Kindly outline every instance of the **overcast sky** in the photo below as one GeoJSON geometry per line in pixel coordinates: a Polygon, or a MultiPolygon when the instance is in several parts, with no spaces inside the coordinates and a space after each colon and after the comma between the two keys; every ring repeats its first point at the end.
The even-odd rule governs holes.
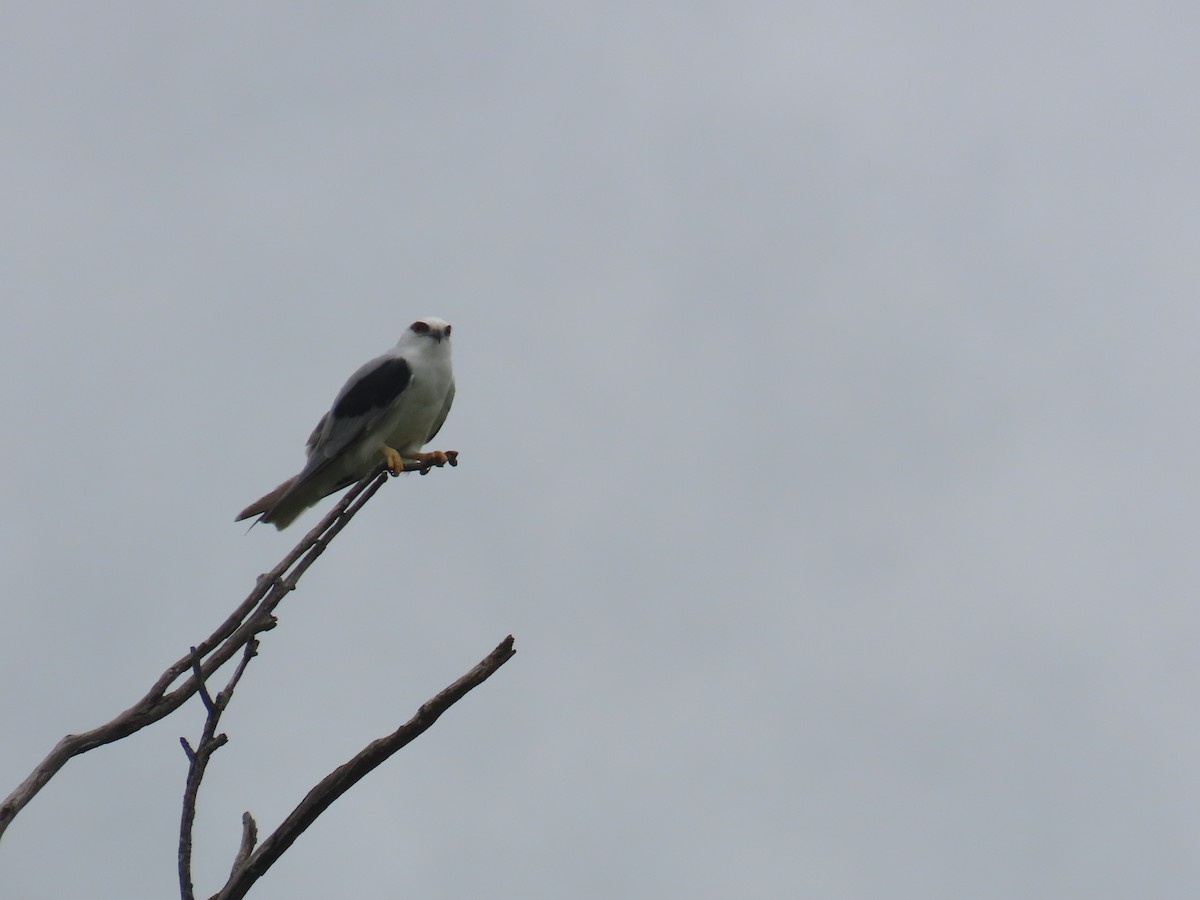
{"type": "MultiPolygon", "coordinates": [[[[252,897],[837,898],[1194,897],[1200,879],[1198,425],[1200,63],[1195,3],[837,3],[8,4],[0,12],[3,502],[0,518],[0,796],[20,782],[63,734],[97,726],[137,700],[165,666],[210,632],[319,515],[313,510],[288,532],[233,524],[234,513],[302,465],[304,440],[348,374],[427,313],[453,322],[458,398],[437,445],[462,452],[459,468],[389,482],[289,597],[221,724],[231,740],[214,758],[201,796],[195,848],[197,891],[207,897],[226,877],[247,808],[271,830],[315,782],[515,633],[518,656],[322,817],[253,891],[252,897]]],[[[72,761],[14,822],[0,848],[2,897],[171,897],[185,760],[177,737],[198,737],[203,712],[195,702],[147,731],[72,761]]]]}

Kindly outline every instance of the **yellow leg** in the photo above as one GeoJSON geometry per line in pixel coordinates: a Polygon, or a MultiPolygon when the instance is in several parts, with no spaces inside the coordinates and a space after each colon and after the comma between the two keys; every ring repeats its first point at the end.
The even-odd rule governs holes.
{"type": "Polygon", "coordinates": [[[385,464],[393,476],[398,476],[403,470],[403,460],[400,454],[394,449],[389,446],[385,445],[381,448],[385,464]]]}

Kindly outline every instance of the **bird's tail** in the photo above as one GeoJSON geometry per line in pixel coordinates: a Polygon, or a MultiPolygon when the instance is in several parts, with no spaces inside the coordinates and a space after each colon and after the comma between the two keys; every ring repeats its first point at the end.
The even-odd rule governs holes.
{"type": "Polygon", "coordinates": [[[304,505],[298,505],[294,510],[289,507],[297,504],[287,504],[282,502],[297,479],[293,476],[248,506],[237,515],[234,521],[240,521],[257,515],[261,517],[259,521],[275,524],[279,530],[292,522],[304,509],[304,505]]]}

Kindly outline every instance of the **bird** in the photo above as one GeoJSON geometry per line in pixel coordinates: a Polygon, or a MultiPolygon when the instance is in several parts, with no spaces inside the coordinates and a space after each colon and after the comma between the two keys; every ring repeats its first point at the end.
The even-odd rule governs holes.
{"type": "Polygon", "coordinates": [[[325,496],[358,482],[382,463],[396,476],[408,460],[431,466],[455,462],[456,452],[424,452],[420,449],[437,435],[448,415],[455,393],[451,348],[452,325],[440,318],[426,317],[411,323],[391,350],[368,361],[350,376],[306,442],[307,461],[301,471],[239,512],[236,522],[258,515],[256,522],[270,523],[281,531],[325,496]]]}

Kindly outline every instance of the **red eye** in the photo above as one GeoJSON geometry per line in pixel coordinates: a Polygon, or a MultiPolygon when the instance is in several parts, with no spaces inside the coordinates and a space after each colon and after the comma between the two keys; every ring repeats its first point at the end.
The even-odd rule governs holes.
{"type": "Polygon", "coordinates": [[[410,330],[417,334],[423,334],[429,332],[429,325],[423,321],[417,321],[410,326],[410,330]]]}
{"type": "Polygon", "coordinates": [[[448,337],[451,335],[452,329],[451,325],[447,324],[444,331],[445,336],[448,337]]]}

